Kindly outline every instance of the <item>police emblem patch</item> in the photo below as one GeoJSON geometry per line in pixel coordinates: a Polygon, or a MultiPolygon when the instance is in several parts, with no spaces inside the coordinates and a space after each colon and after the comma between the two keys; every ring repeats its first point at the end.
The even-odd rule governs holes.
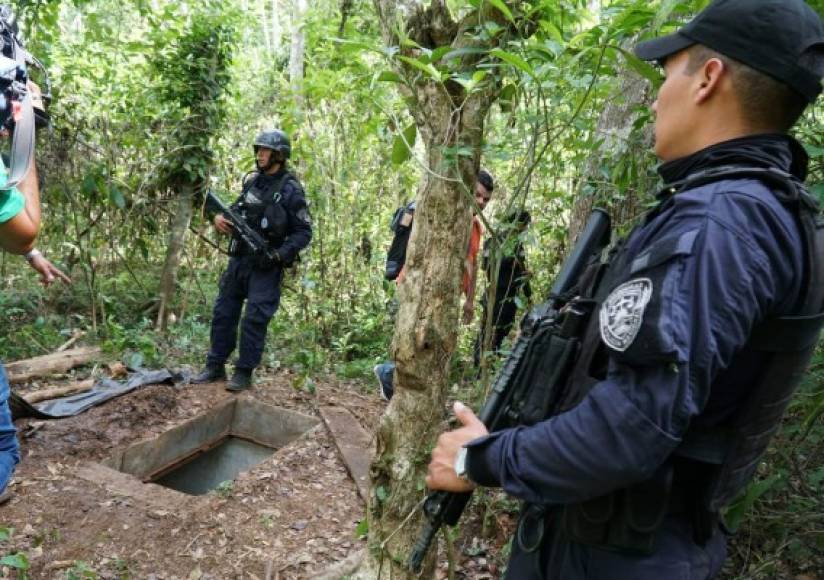
{"type": "Polygon", "coordinates": [[[651,298],[653,289],[652,281],[646,277],[632,280],[620,285],[612,291],[604,302],[600,310],[600,330],[601,336],[606,345],[612,349],[621,352],[625,351],[632,343],[636,337],[642,325],[644,312],[651,298]]]}

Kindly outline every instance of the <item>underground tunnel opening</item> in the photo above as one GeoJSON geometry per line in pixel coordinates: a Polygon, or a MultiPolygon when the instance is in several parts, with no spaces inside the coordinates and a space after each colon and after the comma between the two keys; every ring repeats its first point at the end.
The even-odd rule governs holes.
{"type": "Polygon", "coordinates": [[[155,483],[191,495],[202,495],[237,477],[239,473],[251,469],[318,424],[317,418],[247,399],[234,399],[169,430],[150,440],[139,442],[118,451],[102,464],[124,473],[132,475],[145,483],[155,483]]]}

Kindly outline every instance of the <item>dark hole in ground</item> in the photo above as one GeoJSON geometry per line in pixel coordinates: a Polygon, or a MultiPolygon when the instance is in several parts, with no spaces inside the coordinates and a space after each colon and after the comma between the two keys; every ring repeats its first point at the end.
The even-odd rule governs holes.
{"type": "Polygon", "coordinates": [[[317,418],[249,400],[235,399],[169,430],[150,440],[139,442],[117,451],[103,464],[119,471],[132,475],[146,483],[155,483],[192,495],[202,495],[217,487],[223,482],[234,480],[239,473],[250,469],[318,424],[317,418]]]}
{"type": "Polygon", "coordinates": [[[164,475],[153,480],[153,482],[191,495],[202,495],[217,487],[222,483],[232,480],[241,472],[249,469],[273,454],[275,449],[238,437],[229,436],[217,442],[215,446],[196,455],[191,459],[164,475]]]}

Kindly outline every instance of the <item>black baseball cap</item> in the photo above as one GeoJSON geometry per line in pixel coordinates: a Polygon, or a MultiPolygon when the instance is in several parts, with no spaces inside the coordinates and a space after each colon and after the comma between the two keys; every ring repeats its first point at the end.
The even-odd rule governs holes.
{"type": "Polygon", "coordinates": [[[675,33],[638,44],[634,53],[643,60],[660,60],[695,44],[700,44],[747,65],[774,78],[790,87],[812,103],[822,91],[821,72],[808,69],[799,62],[802,55],[809,50],[824,50],[824,25],[819,15],[802,0],[715,0],[692,20],[675,33]]]}
{"type": "Polygon", "coordinates": [[[478,175],[477,180],[487,191],[491,193],[494,189],[494,181],[492,175],[488,171],[484,169],[480,169],[478,175]]]}

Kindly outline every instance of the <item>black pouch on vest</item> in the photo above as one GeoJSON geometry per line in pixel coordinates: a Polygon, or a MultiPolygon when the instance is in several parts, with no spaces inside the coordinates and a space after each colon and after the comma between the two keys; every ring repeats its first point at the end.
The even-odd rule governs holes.
{"type": "Polygon", "coordinates": [[[581,503],[565,506],[563,513],[563,528],[565,533],[571,540],[601,548],[641,554],[648,554],[652,552],[655,538],[655,534],[669,510],[669,498],[673,477],[672,465],[666,462],[651,479],[581,503]]]}
{"type": "Polygon", "coordinates": [[[278,247],[285,241],[288,225],[288,216],[282,202],[280,200],[267,204],[260,222],[260,228],[262,233],[269,242],[271,247],[278,247]]]}

